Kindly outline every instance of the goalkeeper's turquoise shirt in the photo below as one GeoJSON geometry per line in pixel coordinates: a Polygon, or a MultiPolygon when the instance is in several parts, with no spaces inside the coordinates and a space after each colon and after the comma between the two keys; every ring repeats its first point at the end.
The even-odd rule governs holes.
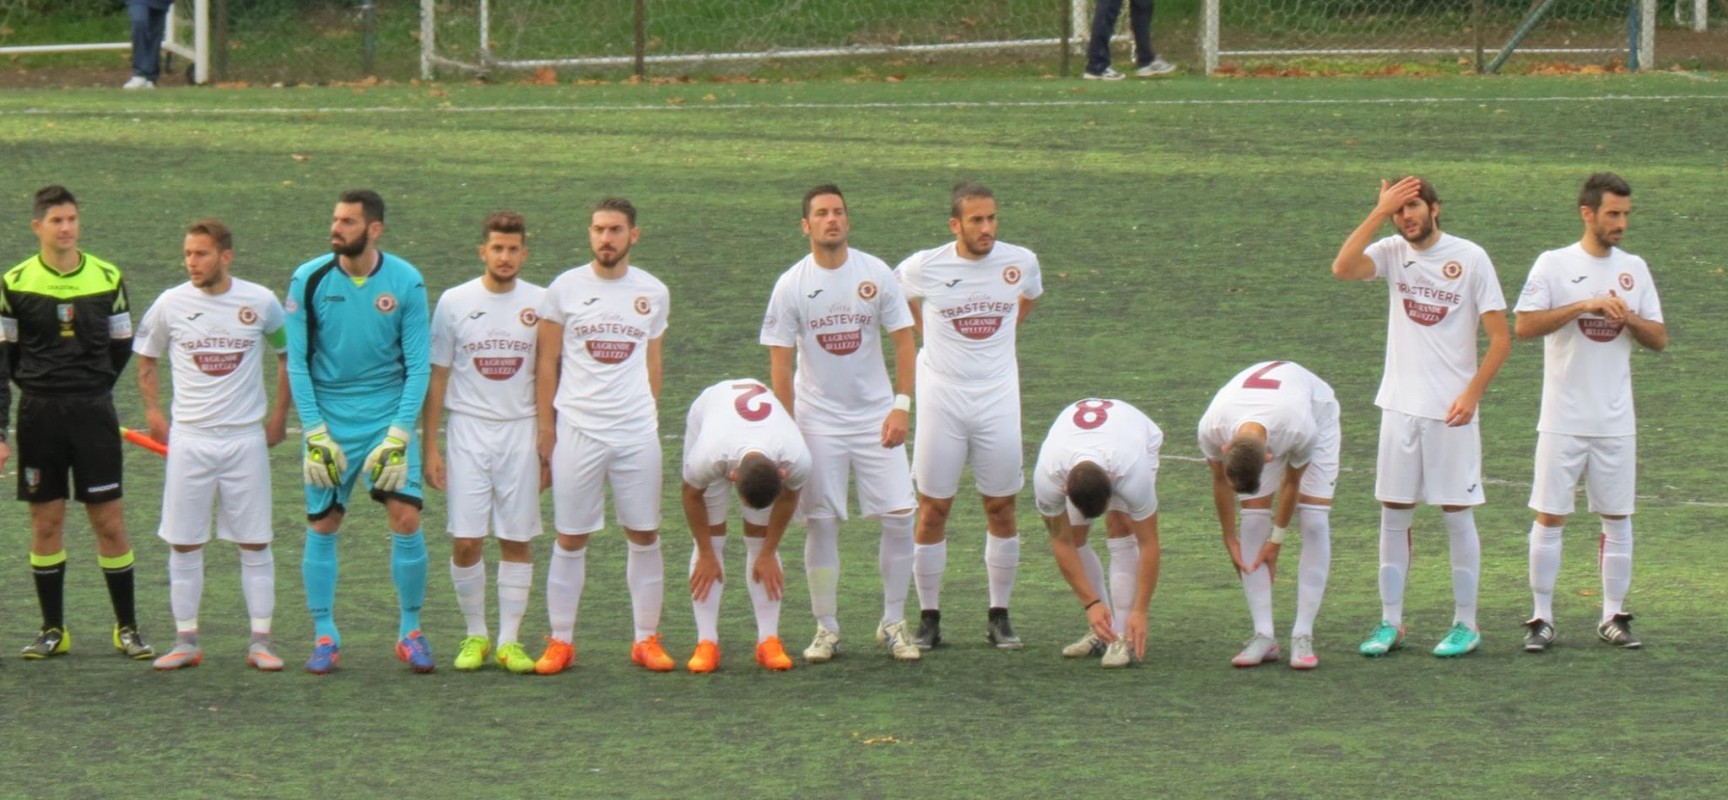
{"type": "Polygon", "coordinates": [[[356,280],[341,270],[336,255],[324,255],[296,268],[283,306],[287,314],[288,370],[293,396],[304,428],[322,424],[352,430],[379,430],[392,425],[411,431],[427,391],[430,374],[430,332],[427,293],[420,271],[403,259],[380,251],[378,263],[368,276],[356,280]]]}

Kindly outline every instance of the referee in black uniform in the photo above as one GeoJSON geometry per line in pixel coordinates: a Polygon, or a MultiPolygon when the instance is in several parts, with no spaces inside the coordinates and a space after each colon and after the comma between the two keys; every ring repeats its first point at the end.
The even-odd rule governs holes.
{"type": "MultiPolygon", "coordinates": [[[[32,532],[30,560],[44,621],[38,637],[22,651],[25,659],[41,659],[68,653],[71,644],[63,614],[67,558],[62,540],[68,496],[84,503],[97,540],[97,551],[117,620],[111,637],[114,648],[131,659],[150,659],[155,653],[138,632],[134,596],[134,557],[124,527],[122,503],[122,453],[112,389],[130,356],[133,332],[127,294],[119,268],[78,249],[79,223],[77,201],[68,189],[56,185],[43,188],[34,197],[32,227],[41,244],[40,252],[7,271],[0,280],[0,370],[20,388],[17,435],[18,498],[29,503],[32,532]]],[[[4,441],[10,401],[7,380],[0,380],[0,442],[4,441]]]]}

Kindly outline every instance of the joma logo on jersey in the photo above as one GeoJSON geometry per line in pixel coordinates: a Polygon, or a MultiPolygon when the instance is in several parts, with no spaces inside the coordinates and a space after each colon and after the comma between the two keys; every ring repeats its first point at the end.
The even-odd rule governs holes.
{"type": "Polygon", "coordinates": [[[1022,273],[1019,267],[1010,265],[1003,270],[1002,277],[1005,283],[1011,286],[1016,285],[1021,279],[1022,273]]]}
{"type": "Polygon", "coordinates": [[[1628,273],[1619,273],[1618,282],[1622,289],[1629,291],[1634,288],[1634,278],[1628,273]]]}
{"type": "Polygon", "coordinates": [[[532,328],[536,325],[538,318],[536,310],[532,308],[524,308],[519,312],[518,319],[523,326],[532,328]]]}
{"type": "Polygon", "coordinates": [[[374,304],[376,309],[380,312],[386,314],[392,313],[397,307],[397,299],[391,294],[385,293],[378,296],[374,304]]]}
{"type": "Polygon", "coordinates": [[[877,295],[879,290],[876,284],[870,281],[862,281],[857,288],[857,293],[860,299],[867,301],[873,300],[877,295]]]}
{"type": "Polygon", "coordinates": [[[1454,280],[1462,275],[1463,268],[1460,262],[1454,261],[1448,261],[1442,266],[1441,273],[1448,280],[1454,280]]]}
{"type": "Polygon", "coordinates": [[[652,309],[649,299],[645,296],[639,296],[634,301],[634,308],[637,313],[641,315],[648,315],[652,309]]]}
{"type": "Polygon", "coordinates": [[[237,319],[243,325],[249,326],[255,324],[259,318],[256,312],[248,306],[242,306],[237,313],[237,319]]]}

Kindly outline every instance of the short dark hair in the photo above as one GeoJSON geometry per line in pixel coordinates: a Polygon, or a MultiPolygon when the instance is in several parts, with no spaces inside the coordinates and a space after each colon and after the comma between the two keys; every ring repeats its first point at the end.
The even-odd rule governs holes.
{"type": "Polygon", "coordinates": [[[1440,199],[1434,186],[1431,182],[1423,178],[1418,178],[1419,183],[1418,194],[1418,198],[1422,200],[1427,204],[1431,206],[1439,203],[1440,199]]]}
{"type": "Polygon", "coordinates": [[[600,200],[593,209],[594,213],[605,211],[620,213],[626,216],[630,227],[636,227],[637,217],[637,209],[629,200],[619,197],[607,197],[600,200]]]}
{"type": "Polygon", "coordinates": [[[1069,472],[1066,484],[1066,490],[1068,499],[1086,520],[1095,519],[1103,515],[1113,495],[1113,489],[1109,476],[1101,466],[1089,461],[1082,461],[1075,465],[1069,472]]]}
{"type": "Polygon", "coordinates": [[[1237,493],[1251,495],[1259,493],[1262,473],[1265,467],[1267,450],[1265,441],[1245,436],[1239,436],[1231,441],[1225,453],[1224,472],[1229,482],[1237,493]]]}
{"type": "Polygon", "coordinates": [[[809,217],[812,202],[815,198],[826,195],[838,196],[842,201],[843,209],[845,205],[845,199],[843,193],[837,185],[830,183],[824,183],[811,188],[804,193],[802,200],[802,213],[805,218],[809,217]]]}
{"type": "Polygon", "coordinates": [[[488,239],[491,233],[516,234],[525,236],[526,226],[525,219],[521,214],[508,210],[500,210],[488,214],[483,223],[483,237],[488,239]]]}
{"type": "Polygon", "coordinates": [[[972,199],[995,199],[992,190],[978,183],[967,181],[960,181],[953,186],[951,192],[951,219],[962,219],[964,201],[972,199]]]}
{"type": "Polygon", "coordinates": [[[1605,192],[1628,198],[1632,195],[1632,190],[1628,182],[1613,172],[1598,172],[1590,175],[1585,181],[1579,193],[1579,206],[1599,210],[1605,192]]]}
{"type": "Polygon", "coordinates": [[[765,509],[771,506],[779,495],[783,482],[778,465],[765,456],[758,453],[753,453],[744,457],[737,470],[737,490],[743,503],[753,509],[765,509]]]}
{"type": "Polygon", "coordinates": [[[56,184],[43,187],[35,193],[33,204],[33,220],[39,220],[44,219],[49,209],[57,206],[69,204],[77,207],[77,200],[69,189],[61,185],[56,184]]]}
{"type": "Polygon", "coordinates": [[[385,203],[381,196],[375,191],[368,189],[351,189],[343,192],[339,199],[339,203],[355,203],[361,205],[364,222],[369,224],[373,222],[383,222],[385,218],[385,203]]]}
{"type": "Polygon", "coordinates": [[[232,231],[221,220],[213,217],[195,221],[188,226],[187,234],[209,236],[217,246],[219,251],[231,251],[233,247],[232,231]]]}

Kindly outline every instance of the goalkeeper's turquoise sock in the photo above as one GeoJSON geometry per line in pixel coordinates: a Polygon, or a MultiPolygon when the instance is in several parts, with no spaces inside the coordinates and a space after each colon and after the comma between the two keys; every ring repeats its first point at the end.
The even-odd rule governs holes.
{"type": "Polygon", "coordinates": [[[309,527],[301,566],[308,608],[313,618],[316,638],[329,636],[336,645],[340,647],[340,635],[333,619],[333,608],[338,575],[337,552],[337,534],[320,534],[309,527]]]}
{"type": "Polygon", "coordinates": [[[397,534],[393,535],[392,574],[397,589],[401,616],[399,637],[404,638],[420,628],[420,615],[425,595],[428,567],[428,556],[422,531],[418,531],[408,534],[397,534]]]}

